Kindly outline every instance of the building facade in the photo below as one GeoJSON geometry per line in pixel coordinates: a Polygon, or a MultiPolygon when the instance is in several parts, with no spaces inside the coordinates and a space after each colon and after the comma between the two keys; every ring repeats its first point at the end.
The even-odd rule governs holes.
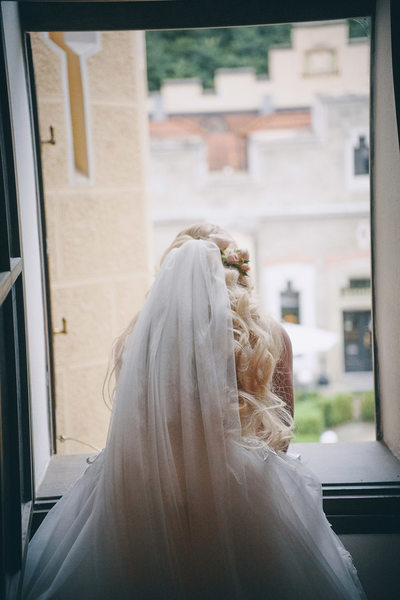
{"type": "Polygon", "coordinates": [[[313,352],[294,342],[297,385],[312,386],[329,383],[335,391],[372,389],[372,360],[369,215],[369,120],[368,77],[369,48],[367,39],[349,41],[346,22],[294,26],[291,48],[273,49],[270,54],[271,73],[268,81],[257,81],[251,70],[225,71],[215,74],[215,96],[194,90],[193,83],[167,81],[160,91],[164,112],[153,113],[150,122],[151,152],[151,191],[156,250],[158,257],[177,231],[194,222],[206,220],[231,230],[242,243],[250,247],[254,260],[253,272],[262,304],[275,318],[310,328],[315,336],[322,335],[321,329],[334,333],[330,349],[319,352],[318,338],[313,352]]]}

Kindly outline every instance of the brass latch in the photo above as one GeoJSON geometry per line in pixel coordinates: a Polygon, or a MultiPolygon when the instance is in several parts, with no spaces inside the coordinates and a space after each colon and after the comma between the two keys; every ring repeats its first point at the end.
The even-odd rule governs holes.
{"type": "Polygon", "coordinates": [[[67,328],[67,322],[65,318],[62,318],[62,328],[57,329],[53,329],[53,335],[63,334],[67,334],[68,333],[67,328]]]}
{"type": "Polygon", "coordinates": [[[49,144],[54,145],[56,144],[54,127],[52,126],[49,127],[50,133],[50,138],[47,140],[41,140],[41,144],[49,144]]]}

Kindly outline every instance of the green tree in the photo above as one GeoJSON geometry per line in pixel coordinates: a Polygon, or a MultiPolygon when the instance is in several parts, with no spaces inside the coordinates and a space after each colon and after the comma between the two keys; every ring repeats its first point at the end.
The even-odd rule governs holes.
{"type": "Polygon", "coordinates": [[[370,35],[370,17],[361,17],[348,20],[349,28],[349,37],[351,38],[366,37],[370,35]]]}
{"type": "Polygon", "coordinates": [[[258,75],[268,74],[268,51],[272,45],[290,44],[291,25],[285,25],[188,30],[160,31],[146,31],[147,65],[149,91],[159,90],[163,80],[167,78],[179,78],[196,77],[200,78],[204,87],[212,88],[215,70],[219,68],[248,67],[253,67],[258,75]]]}

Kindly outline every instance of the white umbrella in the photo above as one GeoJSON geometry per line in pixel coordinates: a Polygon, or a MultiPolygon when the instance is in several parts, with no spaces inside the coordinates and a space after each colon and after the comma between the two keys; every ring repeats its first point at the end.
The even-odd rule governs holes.
{"type": "Polygon", "coordinates": [[[332,348],[337,342],[339,337],[337,333],[323,329],[285,322],[281,322],[291,339],[294,357],[319,352],[324,352],[332,348]]]}

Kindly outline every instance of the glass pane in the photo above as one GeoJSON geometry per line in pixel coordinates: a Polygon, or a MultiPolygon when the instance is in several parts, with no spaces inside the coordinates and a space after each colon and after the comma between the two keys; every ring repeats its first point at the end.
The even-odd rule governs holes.
{"type": "Polygon", "coordinates": [[[231,231],[241,244],[250,248],[252,269],[263,308],[283,324],[293,341],[296,396],[296,441],[351,441],[375,439],[372,358],[369,195],[369,23],[366,18],[351,22],[341,21],[258,28],[146,33],[150,95],[151,189],[155,245],[157,257],[178,231],[197,221],[212,221],[231,231]]]}
{"type": "Polygon", "coordinates": [[[55,357],[58,452],[83,452],[104,446],[110,413],[102,399],[102,389],[112,344],[140,308],[161,255],[177,233],[193,223],[207,221],[227,229],[251,254],[251,268],[262,308],[283,324],[292,339],[296,393],[296,441],[374,439],[374,402],[372,368],[369,202],[369,57],[368,20],[360,19],[357,26],[344,21],[271,26],[177,31],[80,33],[78,37],[60,33],[34,34],[32,38],[42,140],[49,138],[50,126],[54,128],[56,144],[42,144],[49,255],[55,357]]]}

